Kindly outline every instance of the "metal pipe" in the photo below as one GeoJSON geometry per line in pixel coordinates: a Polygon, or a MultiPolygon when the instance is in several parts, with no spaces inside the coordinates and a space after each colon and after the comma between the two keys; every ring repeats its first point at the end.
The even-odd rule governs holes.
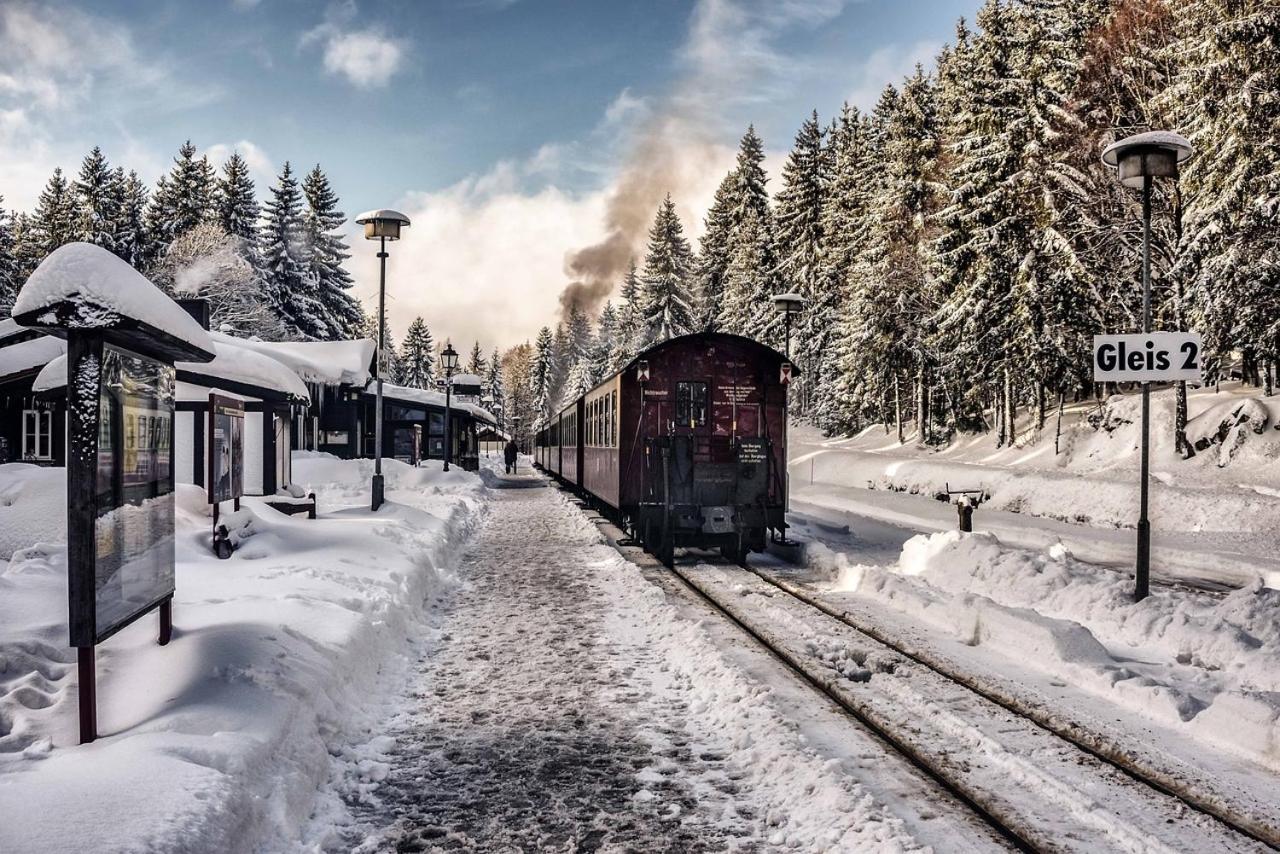
{"type": "MultiPolygon", "coordinates": [[[[1136,602],[1145,599],[1149,593],[1150,525],[1148,516],[1149,500],[1149,432],[1150,410],[1150,382],[1142,382],[1142,393],[1140,513],[1137,529],[1137,554],[1136,577],[1134,598],[1136,602]]],[[[1143,258],[1142,269],[1143,291],[1143,332],[1148,335],[1151,331],[1151,291],[1150,268],[1151,218],[1151,197],[1152,177],[1147,173],[1143,178],[1143,258]]]]}

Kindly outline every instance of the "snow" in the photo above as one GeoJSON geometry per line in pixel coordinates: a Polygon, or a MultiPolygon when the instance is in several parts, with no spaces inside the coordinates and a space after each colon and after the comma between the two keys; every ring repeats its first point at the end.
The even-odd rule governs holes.
{"type": "MultiPolygon", "coordinates": [[[[283,393],[299,401],[310,401],[309,392],[296,373],[277,360],[252,349],[240,346],[237,339],[213,341],[212,348],[216,355],[211,362],[176,362],[175,369],[207,376],[215,380],[208,386],[213,387],[219,379],[283,393]]],[[[66,383],[66,356],[61,356],[50,361],[37,376],[33,389],[37,392],[49,391],[64,387],[66,383]]]]}
{"type": "Polygon", "coordinates": [[[484,489],[476,475],[384,461],[389,503],[377,514],[368,512],[370,461],[342,461],[322,455],[301,455],[294,464],[295,479],[318,491],[321,519],[283,516],[250,497],[233,521],[244,541],[230,560],[218,561],[209,550],[211,520],[200,488],[178,485],[175,637],[168,647],[155,645],[155,617],[143,618],[98,648],[99,742],[83,747],[76,745],[75,652],[66,646],[66,553],[53,522],[66,516],[59,484],[66,471],[13,465],[0,467],[0,541],[17,550],[0,571],[0,851],[203,851],[278,850],[295,837],[329,768],[328,744],[376,691],[378,670],[419,628],[430,596],[451,583],[448,570],[457,548],[483,508],[484,489]]]}
{"type": "MultiPolygon", "coordinates": [[[[446,393],[430,390],[405,387],[385,382],[383,386],[384,397],[412,403],[419,403],[442,408],[446,405],[446,393]]],[[[479,406],[460,400],[457,395],[453,395],[450,404],[451,408],[466,412],[483,421],[496,425],[496,419],[491,413],[479,406]]],[[[371,381],[365,389],[366,393],[375,394],[377,389],[376,381],[371,381]]]]}
{"type": "Polygon", "coordinates": [[[267,355],[287,366],[305,382],[326,385],[346,384],[362,387],[370,380],[370,370],[376,349],[375,343],[368,339],[315,342],[270,342],[236,338],[220,333],[212,333],[213,340],[229,343],[267,355]]]}
{"type": "MultiPolygon", "coordinates": [[[[66,301],[78,306],[74,324],[81,328],[113,327],[123,317],[135,319],[205,352],[214,351],[210,337],[191,316],[129,264],[103,248],[83,242],[73,242],[60,247],[46,257],[29,277],[17,296],[12,312],[16,316],[37,312],[66,301]]],[[[41,315],[38,322],[53,322],[54,317],[41,315]]]]}
{"type": "Polygon", "coordinates": [[[6,346],[0,346],[0,378],[8,377],[41,367],[66,352],[67,346],[63,339],[41,335],[41,336],[6,346]]]}
{"type": "MultiPolygon", "coordinates": [[[[967,436],[940,450],[898,443],[875,427],[851,438],[824,439],[807,426],[793,429],[790,438],[791,495],[795,506],[873,513],[885,521],[908,522],[923,531],[954,528],[955,509],[933,501],[948,489],[981,489],[985,497],[975,512],[975,525],[996,531],[1007,543],[1042,548],[1059,539],[1088,560],[1124,565],[1133,563],[1133,530],[1138,514],[1139,395],[1114,396],[1103,405],[1081,404],[1067,408],[1059,454],[1054,454],[1054,412],[1041,436],[1024,426],[1019,444],[997,449],[991,436],[967,436]]],[[[1234,386],[1218,392],[1206,388],[1189,394],[1188,438],[1194,443],[1221,435],[1190,459],[1182,459],[1172,444],[1173,392],[1159,392],[1152,395],[1152,448],[1151,517],[1154,570],[1165,577],[1237,587],[1259,578],[1280,585],[1280,526],[1280,402],[1234,386]]]]}

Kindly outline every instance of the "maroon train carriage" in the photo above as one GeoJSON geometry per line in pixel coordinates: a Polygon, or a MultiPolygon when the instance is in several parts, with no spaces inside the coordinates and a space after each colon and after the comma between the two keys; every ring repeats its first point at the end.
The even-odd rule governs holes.
{"type": "Polygon", "coordinates": [[[785,516],[786,392],[783,354],[748,338],[720,333],[698,333],[667,340],[641,353],[624,368],[561,410],[535,436],[535,459],[542,468],[585,495],[607,514],[619,519],[644,546],[670,565],[675,547],[717,547],[730,559],[741,562],[749,551],[763,551],[769,530],[782,531],[785,516]]]}

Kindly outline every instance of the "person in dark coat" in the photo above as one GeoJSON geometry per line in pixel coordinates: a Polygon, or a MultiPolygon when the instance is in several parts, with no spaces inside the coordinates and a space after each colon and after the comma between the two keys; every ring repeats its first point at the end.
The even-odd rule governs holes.
{"type": "Polygon", "coordinates": [[[518,448],[514,440],[509,440],[504,449],[504,460],[507,474],[515,473],[518,452],[518,448]]]}

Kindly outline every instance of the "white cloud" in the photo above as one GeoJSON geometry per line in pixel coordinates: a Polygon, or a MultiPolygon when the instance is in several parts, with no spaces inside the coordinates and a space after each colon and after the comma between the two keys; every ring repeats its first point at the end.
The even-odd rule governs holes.
{"type": "Polygon", "coordinates": [[[324,67],[332,73],[344,75],[353,85],[362,88],[375,88],[385,85],[401,66],[404,58],[404,51],[400,42],[371,29],[362,31],[336,34],[327,40],[324,55],[324,67]]]}
{"type": "Polygon", "coordinates": [[[876,50],[866,58],[856,71],[848,97],[850,103],[865,111],[871,110],[877,103],[885,87],[890,83],[900,87],[902,80],[913,73],[917,63],[927,70],[932,68],[942,44],[932,41],[921,41],[910,45],[891,44],[876,50]]]}
{"type": "Polygon", "coordinates": [[[358,11],[354,0],[346,0],[328,6],[322,23],[303,34],[299,45],[304,48],[314,44],[323,45],[323,65],[329,73],[341,75],[356,87],[369,89],[386,85],[390,79],[402,66],[406,58],[406,45],[404,41],[390,37],[378,26],[356,29],[352,26],[357,19],[358,11]]]}

